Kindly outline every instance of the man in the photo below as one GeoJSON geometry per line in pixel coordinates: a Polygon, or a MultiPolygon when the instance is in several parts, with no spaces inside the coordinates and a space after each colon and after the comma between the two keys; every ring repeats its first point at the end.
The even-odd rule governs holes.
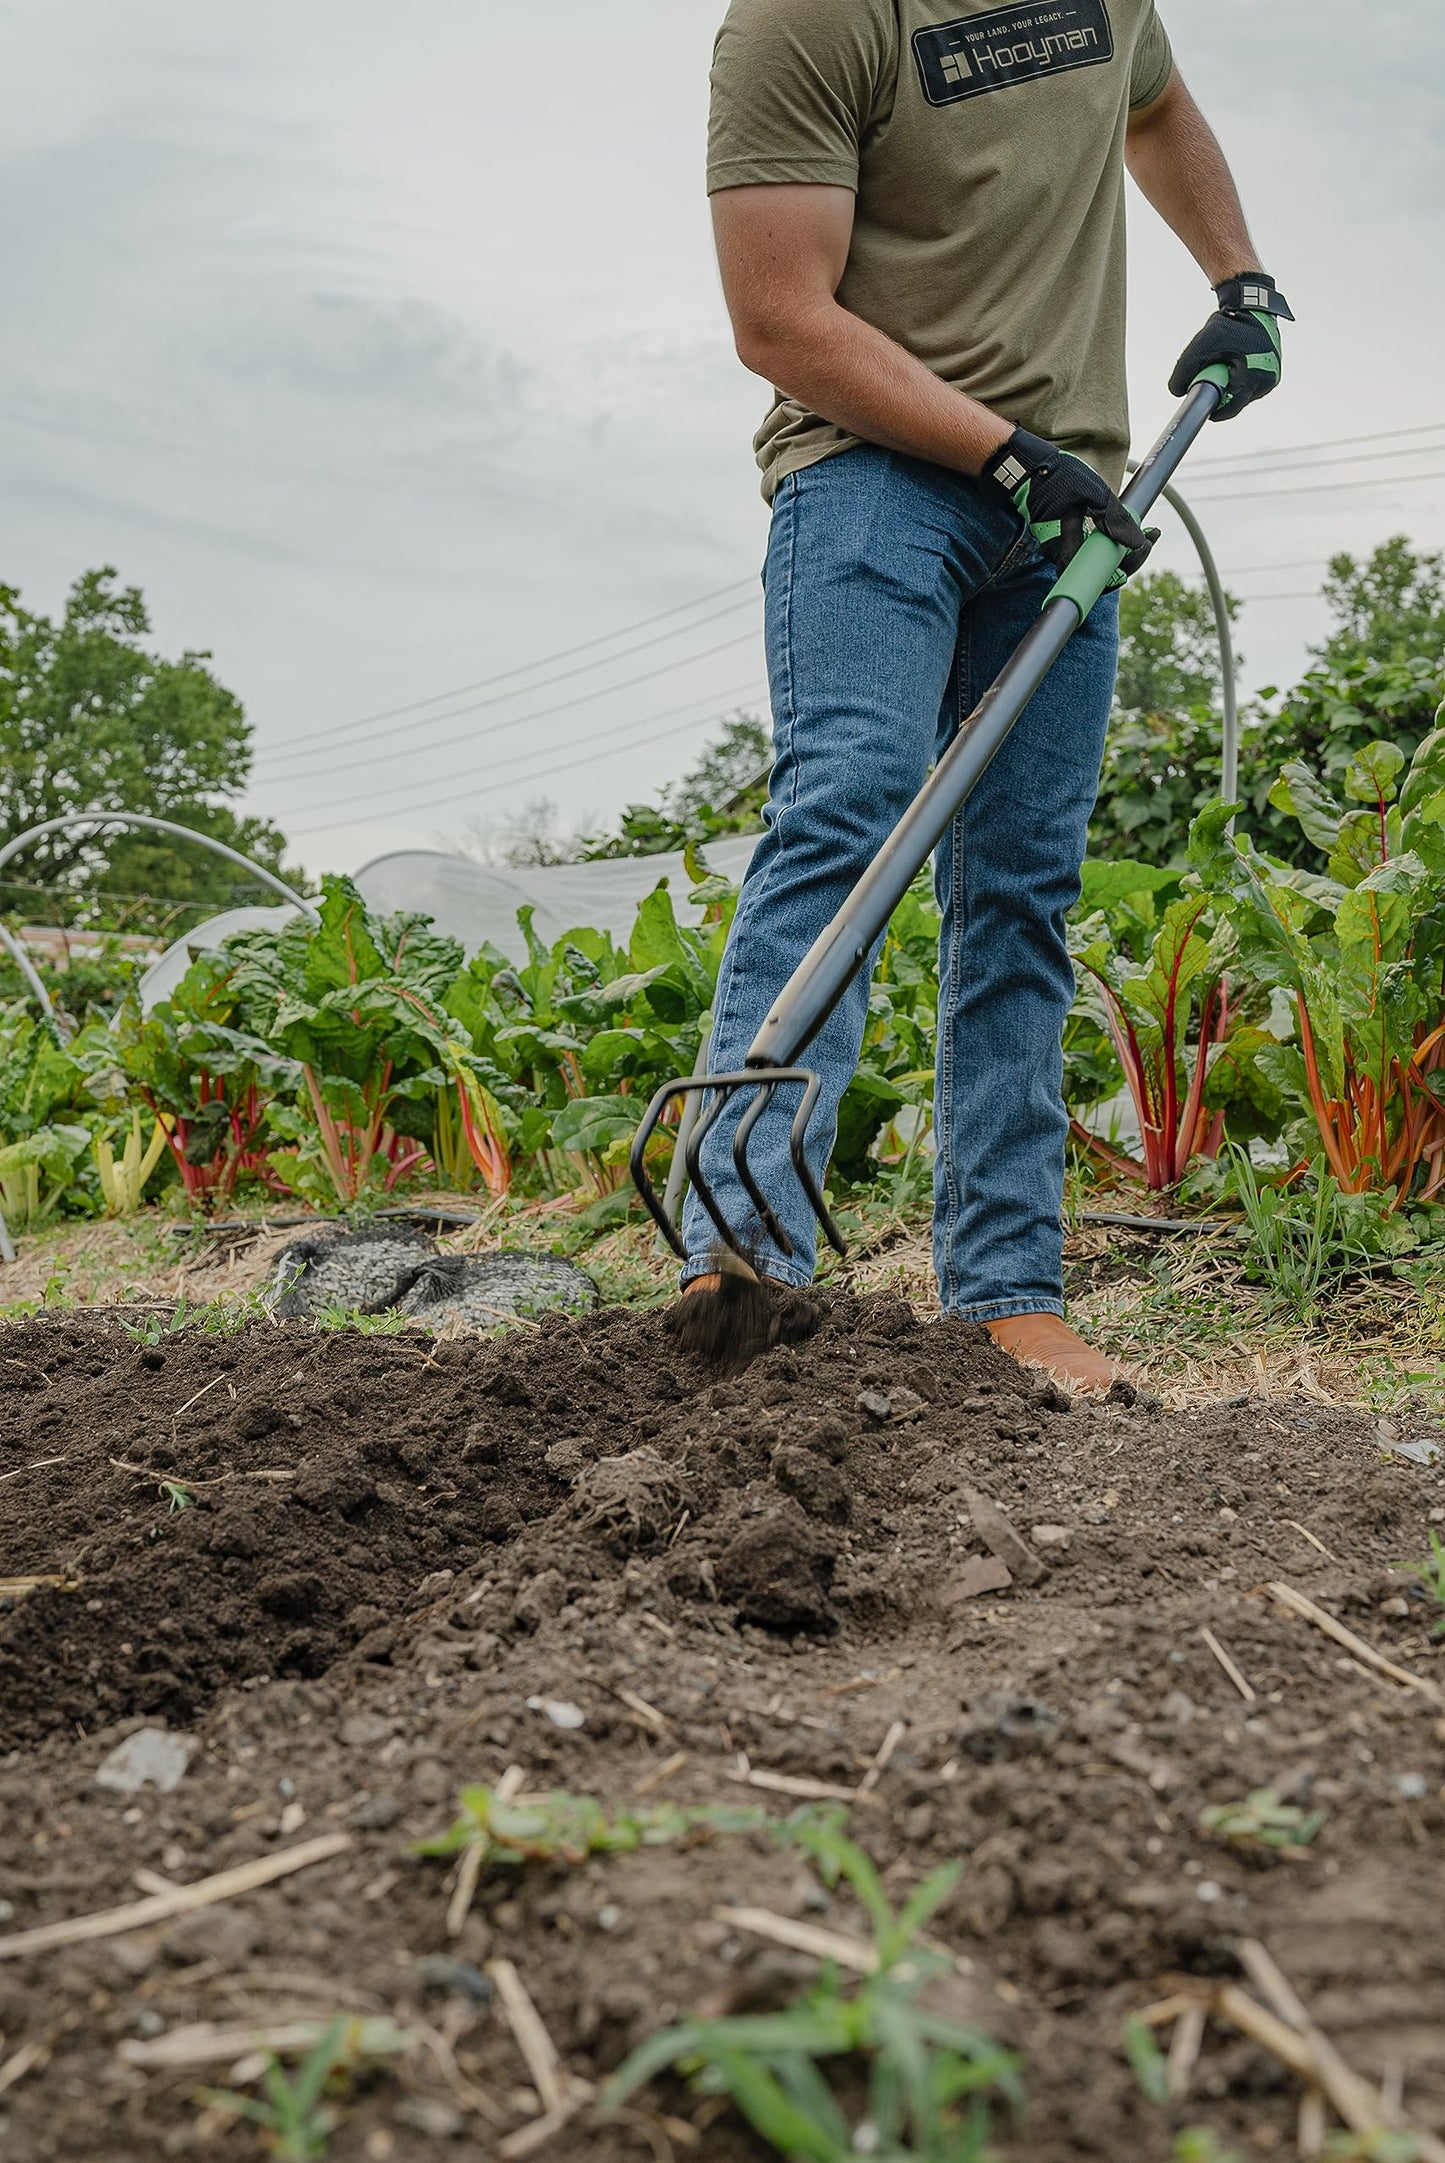
{"type": "MultiPolygon", "coordinates": [[[[1218,307],[1170,378],[1179,397],[1207,363],[1227,361],[1231,386],[1214,418],[1230,418],[1279,381],[1282,297],[1262,270],[1222,152],[1180,77],[1152,0],[1042,0],[988,9],[948,0],[733,0],[714,55],[709,181],[721,274],[741,359],[778,388],[756,446],[773,517],[764,583],[776,753],[765,835],[750,866],[717,992],[713,1067],[738,1068],[774,997],[886,839],[939,753],[1035,618],[1058,570],[1094,525],[1126,547],[1123,576],[1142,565],[1153,542],[1118,500],[1129,440],[1124,368],[1125,167],[1216,285],[1218,307]]],[[[937,893],[943,915],[937,1076],[935,1262],[944,1311],[985,1322],[1002,1347],[1084,1391],[1107,1391],[1116,1370],[1065,1325],[1062,1289],[1062,1028],[1075,990],[1064,939],[1097,788],[1117,663],[1117,593],[1108,594],[1076,635],[937,853],[937,893]]],[[[788,1257],[759,1235],[759,1273],[792,1286],[811,1279],[816,1229],[787,1158],[787,1106],[759,1126],[750,1154],[794,1244],[788,1257]]],[[[824,1081],[809,1150],[821,1175],[866,1024],[868,983],[862,974],[809,1052],[824,1081]]],[[[737,1100],[709,1137],[703,1167],[731,1222],[756,1223],[731,1163],[737,1100]]],[[[694,1197],[685,1218],[687,1292],[717,1291],[712,1226],[694,1197]]]]}

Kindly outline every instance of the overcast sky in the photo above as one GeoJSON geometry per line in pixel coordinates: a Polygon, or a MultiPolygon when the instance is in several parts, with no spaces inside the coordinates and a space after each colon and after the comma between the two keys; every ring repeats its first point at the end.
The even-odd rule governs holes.
{"type": "MultiPolygon", "coordinates": [[[[686,767],[725,710],[757,700],[763,672],[755,582],[766,530],[748,443],[767,394],[733,359],[711,259],[702,177],[708,55],[723,0],[555,0],[545,9],[443,0],[252,0],[240,10],[176,0],[0,0],[0,286],[0,578],[51,610],[79,570],[107,562],[146,591],[165,648],[209,647],[257,731],[253,806],[280,819],[309,867],[346,869],[390,847],[433,844],[547,793],[569,823],[594,828],[686,767]],[[678,613],[542,667],[532,665],[670,610],[678,613]]],[[[1211,431],[1186,476],[1240,594],[1251,680],[1289,677],[1325,620],[1309,595],[1335,547],[1363,550],[1395,530],[1445,541],[1445,432],[1349,445],[1303,472],[1210,460],[1445,422],[1439,363],[1445,340],[1445,9],[1435,0],[1161,0],[1181,64],[1234,159],[1264,258],[1295,306],[1284,391],[1233,427],[1211,431]]],[[[1130,377],[1141,444],[1168,413],[1167,370],[1210,304],[1199,272],[1135,199],[1130,377]]],[[[1171,535],[1161,559],[1185,567],[1188,547],[1171,535]]]]}

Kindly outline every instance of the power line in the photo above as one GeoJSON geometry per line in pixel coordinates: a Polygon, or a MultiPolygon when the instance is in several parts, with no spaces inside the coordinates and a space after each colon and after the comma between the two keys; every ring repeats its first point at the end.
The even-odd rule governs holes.
{"type": "MultiPolygon", "coordinates": [[[[438,704],[533,673],[540,668],[614,642],[663,620],[688,612],[757,584],[749,578],[614,631],[466,685],[410,703],[311,733],[304,740],[277,752],[262,755],[263,761],[307,754],[313,745],[353,734],[361,730],[418,712],[426,706],[438,704]]],[[[683,626],[586,665],[598,668],[627,655],[704,625],[747,605],[746,599],[699,622],[683,626]]],[[[585,667],[479,702],[483,706],[503,702],[510,697],[522,696],[586,671],[585,667]]],[[[428,716],[432,720],[446,720],[453,715],[428,716]]],[[[458,711],[479,710],[471,706],[458,711]]]]}
{"type": "MultiPolygon", "coordinates": [[[[741,646],[756,644],[756,634],[748,633],[695,655],[689,655],[616,685],[600,687],[577,697],[517,718],[521,722],[538,722],[587,704],[601,697],[640,686],[684,667],[710,659],[741,646]]],[[[514,723],[502,723],[486,728],[468,731],[425,747],[432,753],[442,752],[463,744],[470,746],[500,728],[514,723]]],[[[366,760],[346,761],[345,772],[350,772],[365,766],[391,763],[411,748],[408,744],[366,760]]],[[[370,800],[370,791],[365,797],[346,799],[353,802],[370,800]]],[[[306,780],[316,776],[294,776],[288,778],[306,780]]]]}
{"type": "Polygon", "coordinates": [[[1309,485],[1265,491],[1243,490],[1210,494],[1190,494],[1191,504],[1223,503],[1240,501],[1265,502],[1298,494],[1344,491],[1363,488],[1380,489],[1433,481],[1445,480],[1445,468],[1437,471],[1309,485]]]}
{"type": "MultiPolygon", "coordinates": [[[[1344,465],[1363,463],[1377,464],[1387,460],[1438,454],[1445,445],[1436,443],[1399,448],[1392,450],[1353,453],[1325,458],[1318,463],[1344,465]]],[[[1246,472],[1271,473],[1297,473],[1312,470],[1310,463],[1303,465],[1297,462],[1263,464],[1237,470],[1232,467],[1218,476],[1222,479],[1237,480],[1246,478],[1246,472]]],[[[1211,464],[1205,461],[1193,469],[1196,474],[1207,475],[1211,470],[1211,464]]]]}
{"type": "Polygon", "coordinates": [[[1231,454],[1222,454],[1219,458],[1196,463],[1194,470],[1199,471],[1211,466],[1237,465],[1258,458],[1272,458],[1338,448],[1350,448],[1358,444],[1397,440],[1404,437],[1434,433],[1445,427],[1445,420],[1403,428],[1293,445],[1280,445],[1231,454]]]}
{"type": "MultiPolygon", "coordinates": [[[[527,773],[508,775],[506,785],[510,788],[552,779],[620,751],[636,749],[654,740],[649,734],[657,724],[706,704],[714,710],[681,723],[675,728],[661,731],[656,740],[663,740],[688,728],[705,726],[727,717],[717,709],[717,701],[761,695],[766,687],[753,678],[746,683],[726,690],[710,692],[707,697],[646,717],[640,724],[635,717],[605,733],[614,736],[621,730],[630,731],[641,727],[642,734],[559,764],[554,761],[527,773]]],[[[404,806],[392,805],[347,824],[364,825],[399,816],[411,816],[453,804],[463,783],[458,781],[446,798],[404,806]]],[[[353,804],[374,802],[373,793],[328,806],[332,811],[347,811],[353,804]]],[[[287,821],[290,832],[302,836],[325,829],[317,826],[292,827],[287,821]]],[[[475,777],[477,782],[492,778],[493,768],[475,777]]],[[[596,741],[589,737],[580,741],[596,741]]]]}

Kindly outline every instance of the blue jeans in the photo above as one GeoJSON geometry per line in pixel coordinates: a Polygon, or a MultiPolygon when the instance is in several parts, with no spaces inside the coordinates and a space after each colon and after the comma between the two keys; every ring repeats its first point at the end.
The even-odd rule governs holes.
{"type": "MultiPolygon", "coordinates": [[[[746,876],[716,995],[713,1070],[739,1069],[772,1001],[880,848],[953,733],[1037,617],[1054,575],[1012,512],[987,502],[972,479],[927,463],[864,445],[787,476],[776,498],[766,567],[767,643],[776,750],[765,832],[746,876]]],[[[1075,985],[1064,937],[1096,795],[1117,664],[1117,595],[1107,595],[1069,644],[936,853],[936,887],[942,918],[936,1095],[935,1265],[944,1311],[981,1321],[1029,1311],[1063,1314],[1061,1196],[1068,1122],[1062,1099],[1062,1033],[1075,985]]],[[[796,1286],[813,1276],[817,1229],[790,1163],[787,1133],[798,1093],[787,1090],[754,1132],[749,1158],[795,1247],[789,1259],[765,1238],[733,1168],[730,1140],[747,1099],[734,1100],[706,1142],[701,1165],[729,1221],[755,1240],[761,1270],[796,1286]]],[[[824,1078],[808,1152],[820,1179],[832,1152],[838,1105],[859,1061],[869,989],[862,973],[804,1057],[824,1078]]],[[[694,1194],[685,1210],[686,1282],[710,1268],[716,1233],[694,1194]]]]}

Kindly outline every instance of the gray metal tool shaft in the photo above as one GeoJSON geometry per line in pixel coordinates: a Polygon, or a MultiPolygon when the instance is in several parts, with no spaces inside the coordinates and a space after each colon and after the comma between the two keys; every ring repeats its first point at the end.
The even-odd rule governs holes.
{"type": "MultiPolygon", "coordinates": [[[[931,777],[837,915],[803,959],[772,1008],[747,1055],[748,1068],[793,1067],[835,1009],[912,884],[1117,567],[1122,551],[1098,533],[1091,535],[1051,593],[1036,623],[960,729],[931,777]]],[[[1140,518],[1155,504],[1213,411],[1221,392],[1214,382],[1202,381],[1194,387],[1123,493],[1122,502],[1140,518]]]]}

